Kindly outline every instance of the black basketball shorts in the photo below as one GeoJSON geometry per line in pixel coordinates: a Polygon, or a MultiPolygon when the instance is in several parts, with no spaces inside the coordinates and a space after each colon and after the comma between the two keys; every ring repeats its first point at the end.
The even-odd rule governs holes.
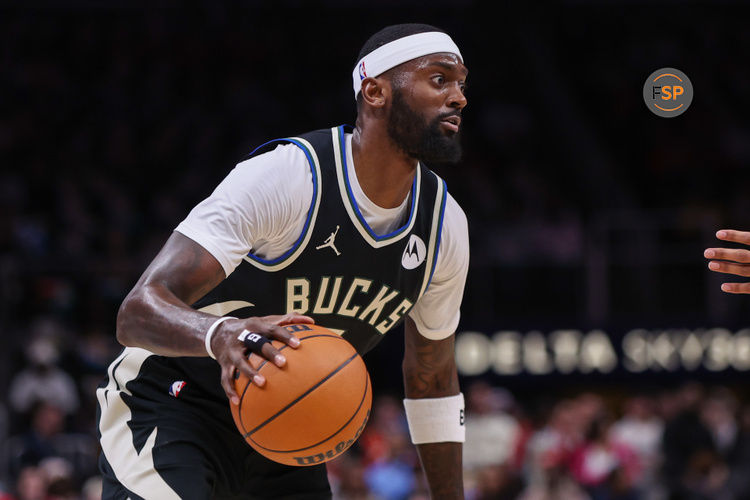
{"type": "Polygon", "coordinates": [[[208,396],[199,386],[186,379],[186,375],[158,361],[160,357],[142,349],[125,348],[109,368],[107,377],[97,390],[97,424],[102,451],[99,462],[104,481],[102,499],[129,499],[163,500],[176,499],[276,499],[315,500],[332,498],[325,465],[302,467],[286,466],[269,460],[256,452],[246,443],[233,423],[227,402],[208,396]]]}

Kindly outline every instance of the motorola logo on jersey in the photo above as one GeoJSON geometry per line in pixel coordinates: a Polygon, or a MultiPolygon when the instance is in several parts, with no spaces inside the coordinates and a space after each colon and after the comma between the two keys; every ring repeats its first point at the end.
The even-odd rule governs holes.
{"type": "Polygon", "coordinates": [[[402,255],[402,265],[405,269],[410,270],[417,268],[426,258],[426,247],[424,242],[419,236],[412,234],[409,239],[402,255]]]}

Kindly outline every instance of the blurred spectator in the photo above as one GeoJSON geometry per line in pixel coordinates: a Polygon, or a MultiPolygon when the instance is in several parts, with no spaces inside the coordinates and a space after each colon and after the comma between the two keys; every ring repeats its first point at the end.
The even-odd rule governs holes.
{"type": "Polygon", "coordinates": [[[475,381],[466,389],[467,399],[465,424],[466,428],[466,440],[464,444],[463,461],[465,469],[482,468],[489,466],[499,466],[513,460],[515,454],[520,431],[518,423],[507,411],[514,404],[512,394],[500,388],[493,387],[483,381],[475,381]]]}
{"type": "Polygon", "coordinates": [[[93,436],[89,435],[66,433],[64,412],[53,404],[39,400],[30,413],[30,429],[22,435],[11,437],[5,444],[10,457],[9,472],[15,474],[27,466],[41,466],[45,464],[49,479],[65,479],[54,483],[60,488],[66,485],[69,479],[75,481],[96,472],[96,459],[97,447],[93,436]]]}
{"type": "Polygon", "coordinates": [[[661,477],[671,498],[691,498],[685,495],[695,495],[693,489],[699,484],[713,484],[711,480],[718,465],[716,452],[711,433],[701,420],[699,412],[701,403],[705,395],[704,386],[694,382],[689,382],[678,388],[677,395],[675,416],[665,423],[662,444],[664,460],[661,471],[661,477]]]}
{"type": "Polygon", "coordinates": [[[715,448],[719,454],[726,457],[734,447],[737,437],[739,431],[736,419],[737,405],[737,401],[733,394],[725,388],[714,388],[703,403],[702,401],[700,412],[701,420],[711,433],[715,448]]]}
{"type": "Polygon", "coordinates": [[[79,402],[77,390],[74,382],[70,375],[56,366],[59,359],[59,351],[54,338],[47,336],[40,336],[33,339],[27,346],[26,353],[29,364],[12,379],[10,386],[9,402],[12,410],[20,414],[28,412],[37,401],[43,401],[53,405],[68,415],[78,408],[79,402]]]}
{"type": "Polygon", "coordinates": [[[662,420],[656,415],[653,400],[645,395],[636,395],[626,400],[624,414],[612,427],[610,431],[610,437],[613,442],[628,445],[634,450],[638,457],[642,472],[637,483],[642,490],[648,489],[654,480],[653,474],[660,463],[660,448],[664,425],[662,420]]]}
{"type": "Polygon", "coordinates": [[[21,446],[16,458],[16,469],[28,465],[37,465],[45,458],[58,456],[60,452],[57,445],[57,440],[64,430],[64,413],[58,406],[42,400],[38,401],[30,413],[31,426],[28,432],[21,436],[20,441],[21,446]]]}
{"type": "Polygon", "coordinates": [[[78,500],[78,490],[75,483],[73,466],[65,459],[58,457],[49,457],[39,462],[39,467],[44,473],[47,479],[47,500],[78,500]]]}
{"type": "Polygon", "coordinates": [[[719,454],[714,451],[706,449],[700,449],[690,455],[684,474],[681,478],[681,484],[676,493],[672,491],[670,499],[689,500],[734,500],[729,485],[729,469],[719,454]]]}
{"type": "Polygon", "coordinates": [[[475,475],[474,484],[469,488],[465,483],[466,495],[466,500],[515,500],[523,489],[523,484],[516,470],[508,464],[503,465],[488,465],[480,467],[475,471],[475,475]]]}
{"type": "MultiPolygon", "coordinates": [[[[410,442],[407,423],[401,400],[389,395],[382,395],[374,399],[372,415],[358,443],[363,452],[363,458],[366,465],[376,462],[386,460],[393,455],[393,446],[400,447],[405,439],[410,442]]],[[[415,461],[417,456],[412,456],[410,460],[415,461]]]]}
{"type": "Polygon", "coordinates": [[[360,445],[364,452],[365,465],[364,479],[370,491],[377,497],[386,500],[405,500],[414,492],[416,485],[415,472],[419,467],[415,448],[411,443],[402,403],[393,396],[384,395],[377,398],[373,407],[372,419],[360,439],[360,445]]]}
{"type": "Polygon", "coordinates": [[[741,499],[750,498],[750,463],[750,403],[742,407],[740,412],[737,438],[734,447],[729,454],[728,461],[730,468],[730,476],[729,481],[731,490],[737,499],[741,499]]]}
{"type": "Polygon", "coordinates": [[[543,465],[545,470],[542,476],[544,478],[542,482],[529,484],[525,490],[519,495],[518,500],[592,500],[580,485],[575,482],[568,472],[567,466],[559,462],[559,459],[552,459],[543,465]]]}
{"type": "MultiPolygon", "coordinates": [[[[56,457],[50,457],[39,461],[38,465],[26,465],[19,472],[15,490],[15,496],[8,495],[7,498],[0,495],[0,499],[5,500],[79,500],[78,490],[74,482],[72,465],[62,458],[56,457]]],[[[94,498],[101,498],[101,491],[98,496],[94,498]]]]}
{"type": "Polygon", "coordinates": [[[576,412],[575,403],[569,398],[556,403],[548,420],[540,430],[536,431],[528,441],[527,446],[524,473],[526,483],[532,486],[538,485],[542,487],[545,492],[552,482],[556,488],[565,486],[559,486],[568,481],[559,474],[558,467],[566,467],[572,454],[582,440],[579,424],[576,420],[576,412]],[[555,474],[555,478],[548,478],[549,473],[555,474]]]}
{"type": "Polygon", "coordinates": [[[611,422],[609,416],[602,414],[591,421],[585,435],[585,440],[573,454],[570,461],[570,465],[573,477],[587,490],[593,500],[636,500],[640,497],[636,487],[640,478],[641,471],[636,454],[630,446],[625,443],[610,440],[611,422]]]}
{"type": "Polygon", "coordinates": [[[413,465],[409,464],[398,458],[394,457],[376,462],[367,467],[365,473],[365,480],[370,490],[376,497],[385,500],[406,500],[415,488],[415,473],[413,465]]]}
{"type": "Polygon", "coordinates": [[[20,470],[16,484],[16,491],[15,500],[46,500],[47,496],[48,479],[44,471],[40,468],[36,466],[27,466],[20,470]]]}
{"type": "Polygon", "coordinates": [[[365,481],[364,474],[364,467],[362,463],[361,457],[354,455],[353,450],[349,450],[343,455],[328,463],[328,475],[333,495],[333,500],[377,500],[375,496],[371,493],[365,481]]]}
{"type": "Polygon", "coordinates": [[[598,394],[591,392],[583,392],[573,399],[573,405],[574,417],[577,424],[578,431],[582,434],[587,433],[590,428],[590,424],[606,413],[603,398],[598,394]]]}
{"type": "Polygon", "coordinates": [[[81,489],[81,500],[101,500],[102,492],[102,478],[99,476],[93,476],[85,481],[81,489]]]}

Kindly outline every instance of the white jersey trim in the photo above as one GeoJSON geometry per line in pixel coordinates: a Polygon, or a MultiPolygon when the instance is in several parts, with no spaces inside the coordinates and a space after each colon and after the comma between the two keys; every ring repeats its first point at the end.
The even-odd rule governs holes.
{"type": "Polygon", "coordinates": [[[334,154],[339,191],[345,208],[353,224],[365,241],[375,248],[380,248],[400,241],[410,233],[416,220],[416,212],[418,208],[421,186],[421,169],[417,166],[413,187],[413,193],[410,210],[409,222],[392,233],[381,237],[374,237],[372,231],[364,220],[356,213],[355,201],[350,200],[348,183],[349,183],[345,156],[346,148],[342,127],[335,127],[331,129],[334,143],[334,154]]]}
{"type": "Polygon", "coordinates": [[[437,179],[438,183],[437,195],[434,206],[428,251],[425,264],[425,273],[422,285],[417,300],[423,296],[428,287],[433,275],[434,271],[437,266],[437,254],[439,251],[439,247],[442,229],[443,213],[445,208],[446,186],[443,180],[433,173],[437,179]]]}

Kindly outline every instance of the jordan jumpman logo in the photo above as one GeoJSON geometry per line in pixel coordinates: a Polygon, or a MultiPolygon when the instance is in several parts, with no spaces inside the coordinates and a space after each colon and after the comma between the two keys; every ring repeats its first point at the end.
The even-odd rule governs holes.
{"type": "Polygon", "coordinates": [[[316,247],[318,250],[323,248],[328,247],[332,248],[337,256],[341,254],[337,249],[334,243],[335,238],[337,233],[339,229],[339,225],[337,225],[335,231],[326,239],[324,243],[316,247]]]}

